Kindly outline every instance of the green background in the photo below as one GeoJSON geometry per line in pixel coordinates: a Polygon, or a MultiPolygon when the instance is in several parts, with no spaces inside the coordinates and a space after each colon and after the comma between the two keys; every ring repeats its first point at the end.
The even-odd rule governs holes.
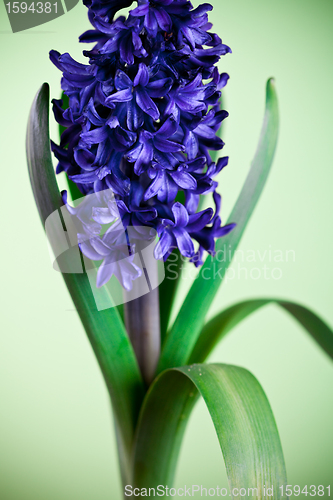
{"type": "MultiPolygon", "coordinates": [[[[60,72],[48,61],[48,51],[53,48],[84,61],[81,51],[87,47],[77,43],[78,35],[89,27],[84,6],[80,5],[61,18],[22,33],[12,34],[4,6],[0,4],[1,76],[1,119],[0,124],[2,233],[1,262],[2,325],[0,339],[0,500],[100,500],[121,498],[115,443],[107,393],[98,367],[61,276],[51,269],[44,235],[31,192],[25,159],[25,129],[30,105],[37,90],[44,81],[50,82],[52,97],[59,97],[60,72]]],[[[333,101],[332,96],[333,1],[329,0],[213,0],[214,10],[210,15],[215,30],[232,49],[234,54],[223,57],[219,69],[229,72],[231,77],[225,92],[225,107],[230,113],[224,132],[225,154],[230,155],[230,163],[221,176],[219,190],[223,197],[222,217],[226,220],[246,175],[259,135],[264,108],[265,81],[275,75],[280,104],[281,130],[276,159],[266,187],[241,244],[243,251],[260,251],[256,262],[239,262],[244,271],[222,286],[209,314],[236,301],[247,298],[273,296],[298,301],[318,312],[329,324],[333,324],[332,293],[332,132],[333,101]],[[276,264],[269,262],[269,250],[294,251],[295,259],[276,264]],[[270,269],[278,266],[281,279],[251,279],[265,263],[270,269]]],[[[273,306],[269,306],[238,326],[215,351],[212,360],[245,366],[259,379],[271,403],[277,422],[285,455],[289,483],[293,485],[333,485],[332,381],[333,367],[329,359],[291,318],[273,306]]],[[[227,485],[222,458],[212,424],[201,401],[192,415],[182,448],[175,486],[196,484],[211,487],[227,485]]],[[[179,296],[178,305],[190,282],[184,279],[179,296]]],[[[56,140],[57,128],[52,124],[52,135],[56,140]]]]}

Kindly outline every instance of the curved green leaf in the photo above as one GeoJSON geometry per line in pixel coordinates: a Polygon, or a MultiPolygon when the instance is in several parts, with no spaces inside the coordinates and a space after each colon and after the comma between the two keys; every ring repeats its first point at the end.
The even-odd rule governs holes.
{"type": "Polygon", "coordinates": [[[170,367],[179,366],[186,363],[203,326],[205,317],[222,281],[247,224],[263,189],[272,164],[277,143],[278,129],[278,105],[274,82],[271,78],[267,83],[266,98],[266,108],[262,130],[258,148],[249,173],[236,203],[229,218],[228,223],[237,222],[236,228],[227,235],[217,241],[216,248],[219,258],[208,257],[203,265],[197,278],[194,282],[164,343],[157,371],[158,373],[170,367]]]}
{"type": "Polygon", "coordinates": [[[241,302],[231,306],[213,318],[204,326],[188,361],[190,363],[196,363],[203,362],[208,356],[217,344],[228,332],[249,315],[267,304],[274,303],[280,306],[287,311],[300,323],[331,358],[333,358],[333,332],[317,315],[307,308],[296,303],[277,299],[270,298],[268,299],[253,299],[241,302]]]}
{"type": "Polygon", "coordinates": [[[165,371],[156,379],[147,394],[140,415],[134,449],[134,471],[132,484],[139,488],[146,488],[164,485],[172,486],[176,465],[182,438],[189,415],[198,394],[204,398],[215,427],[225,462],[231,493],[234,488],[257,488],[257,492],[250,492],[246,498],[269,498],[264,492],[264,485],[274,486],[274,499],[283,498],[279,486],[286,484],[286,474],[281,444],[273,415],[267,399],[260,385],[253,375],[243,368],[220,364],[211,365],[192,365],[165,371]]]}
{"type": "MultiPolygon", "coordinates": [[[[62,274],[99,363],[111,397],[117,426],[121,431],[123,441],[122,446],[129,455],[135,426],[144,393],[143,385],[140,373],[133,350],[123,323],[120,318],[116,308],[112,308],[101,311],[97,310],[87,275],[83,274],[62,274]]],[[[26,146],[29,172],[32,188],[39,213],[43,226],[48,216],[63,205],[57,184],[51,158],[49,132],[49,86],[45,82],[38,92],[33,102],[28,122],[26,146]]]]}

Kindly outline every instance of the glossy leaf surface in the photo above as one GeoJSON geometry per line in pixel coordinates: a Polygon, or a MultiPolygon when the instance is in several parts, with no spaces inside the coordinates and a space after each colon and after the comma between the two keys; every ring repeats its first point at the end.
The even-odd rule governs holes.
{"type": "Polygon", "coordinates": [[[278,305],[285,310],[305,328],[312,337],[332,359],[333,357],[333,333],[326,323],[310,310],[293,302],[270,298],[268,299],[256,299],[244,301],[236,304],[223,311],[212,319],[204,326],[195,346],[188,362],[193,363],[203,362],[208,356],[217,344],[228,332],[249,315],[268,304],[273,303],[278,305]]]}
{"type": "MultiPolygon", "coordinates": [[[[245,498],[270,499],[264,492],[264,485],[274,486],[274,498],[278,499],[283,498],[279,486],[286,484],[286,475],[284,461],[279,437],[272,411],[265,395],[259,383],[251,373],[240,367],[218,364],[212,365],[192,365],[165,371],[155,380],[146,397],[140,415],[134,450],[134,471],[133,484],[139,488],[156,487],[160,484],[172,487],[179,450],[187,421],[199,393],[203,397],[213,421],[224,459],[229,481],[230,490],[244,488],[256,488],[245,498]]],[[[199,456],[198,467],[204,467],[199,456]]],[[[230,497],[237,498],[236,492],[230,497]]]]}

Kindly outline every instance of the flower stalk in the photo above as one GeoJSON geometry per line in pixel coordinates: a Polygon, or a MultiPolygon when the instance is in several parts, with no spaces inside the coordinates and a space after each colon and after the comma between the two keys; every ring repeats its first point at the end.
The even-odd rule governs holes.
{"type": "Polygon", "coordinates": [[[156,283],[158,278],[158,267],[157,262],[154,258],[149,260],[143,269],[150,289],[149,293],[143,293],[141,282],[140,280],[133,281],[133,287],[131,292],[124,290],[124,296],[125,302],[124,307],[126,328],[130,339],[144,380],[148,387],[153,381],[160,353],[161,338],[160,329],[159,292],[158,287],[152,288],[152,283],[156,283]],[[133,295],[139,297],[132,300],[133,295]]]}

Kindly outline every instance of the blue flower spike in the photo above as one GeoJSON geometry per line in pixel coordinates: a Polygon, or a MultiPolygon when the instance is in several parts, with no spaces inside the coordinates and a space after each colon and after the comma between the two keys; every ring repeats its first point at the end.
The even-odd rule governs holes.
{"type": "MultiPolygon", "coordinates": [[[[117,1],[85,0],[90,21],[94,28],[84,33],[79,40],[84,43],[95,43],[94,47],[83,54],[90,59],[87,65],[74,61],[69,54],[50,53],[51,61],[63,72],[62,89],[69,98],[69,108],[62,109],[62,100],[52,100],[55,119],[65,128],[59,145],[52,144],[52,149],[59,162],[57,172],[65,171],[70,179],[75,182],[83,196],[109,189],[114,193],[124,230],[131,226],[148,226],[156,231],[160,239],[155,250],[155,257],[166,260],[174,248],[178,248],[182,256],[191,259],[198,267],[205,251],[214,255],[216,238],[228,233],[234,226],[222,227],[219,215],[220,203],[216,190],[218,185],[213,179],[228,162],[227,156],[212,163],[210,152],[222,149],[224,144],[217,134],[222,122],[229,114],[218,106],[221,93],[229,78],[226,73],[220,74],[216,66],[221,56],[231,51],[211,29],[207,14],[213,8],[208,3],[194,9],[188,0],[159,0],[117,1]],[[198,211],[199,197],[213,192],[216,210],[198,211]],[[128,17],[115,15],[123,7],[130,7],[128,17]]],[[[80,250],[88,257],[104,259],[98,275],[98,286],[107,282],[111,275],[110,267],[104,265],[111,257],[112,250],[117,255],[117,241],[108,246],[104,236],[92,234],[90,241],[85,238],[80,250]]],[[[103,224],[108,218],[98,218],[103,235],[103,224]]],[[[126,280],[125,287],[131,288],[130,280],[126,280]]],[[[135,270],[131,275],[134,279],[139,275],[135,270]]],[[[120,253],[125,242],[119,241],[120,253]]]]}

